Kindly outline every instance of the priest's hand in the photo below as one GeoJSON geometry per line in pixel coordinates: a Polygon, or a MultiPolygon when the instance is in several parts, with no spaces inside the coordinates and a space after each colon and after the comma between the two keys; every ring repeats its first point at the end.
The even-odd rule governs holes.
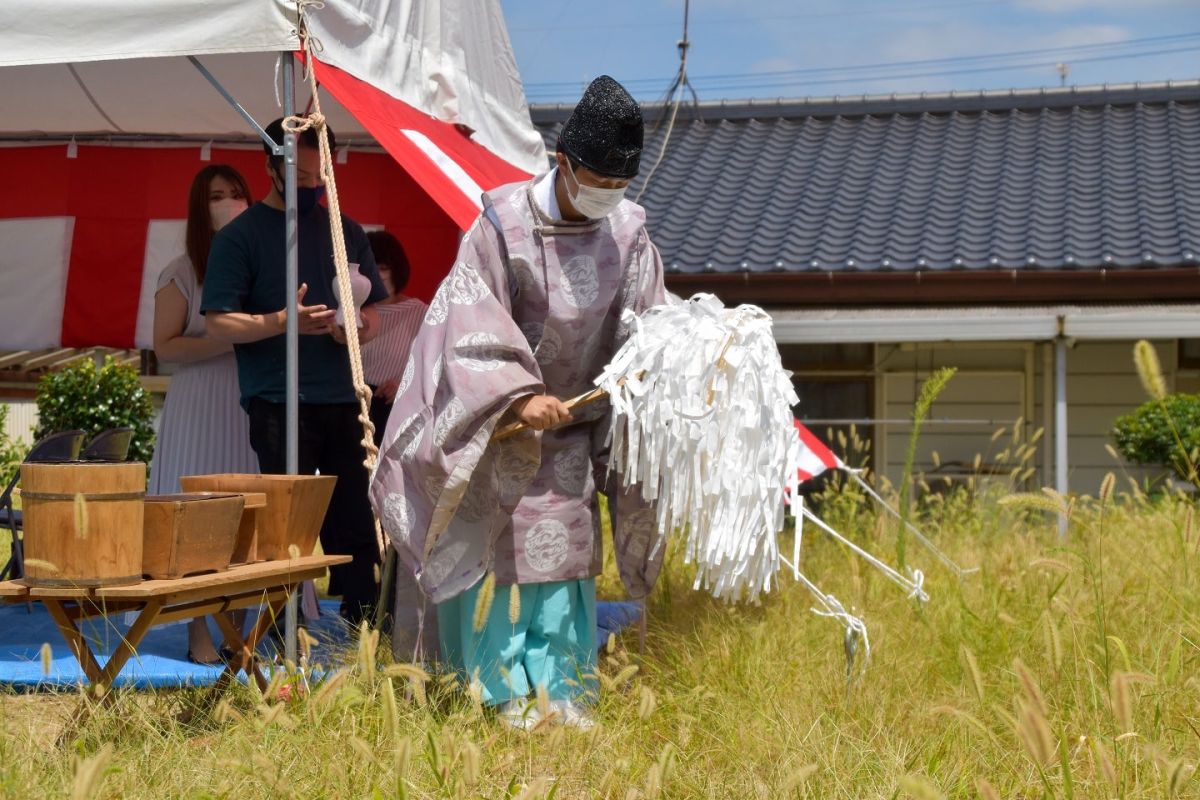
{"type": "Polygon", "coordinates": [[[545,430],[571,421],[572,417],[571,412],[562,401],[552,395],[528,395],[515,401],[512,407],[518,418],[532,429],[539,430],[545,430]]]}

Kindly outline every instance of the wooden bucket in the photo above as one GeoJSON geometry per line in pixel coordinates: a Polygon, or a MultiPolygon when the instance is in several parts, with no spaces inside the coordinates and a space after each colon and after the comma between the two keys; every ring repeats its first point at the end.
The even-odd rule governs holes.
{"type": "Polygon", "coordinates": [[[208,493],[171,494],[145,497],[145,510],[142,573],[154,579],[176,578],[199,573],[226,570],[230,564],[245,503],[244,495],[208,493]]]}
{"type": "Polygon", "coordinates": [[[181,486],[187,491],[262,493],[266,494],[266,506],[256,512],[254,534],[257,558],[264,560],[290,559],[289,549],[294,544],[302,557],[312,555],[336,481],[336,476],[254,474],[218,474],[181,477],[181,486]]]}
{"type": "Polygon", "coordinates": [[[24,523],[25,581],[32,586],[105,586],[139,583],[142,578],[143,501],[147,482],[146,465],[140,462],[106,463],[25,463],[21,465],[21,497],[24,523]],[[82,499],[82,507],[77,509],[77,497],[82,499]]]}

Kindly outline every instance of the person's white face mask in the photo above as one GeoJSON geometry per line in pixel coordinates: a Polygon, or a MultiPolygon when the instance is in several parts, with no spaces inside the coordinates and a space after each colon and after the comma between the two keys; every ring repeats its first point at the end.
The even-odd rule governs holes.
{"type": "Polygon", "coordinates": [[[568,184],[568,193],[572,206],[581,214],[590,219],[601,219],[608,216],[619,205],[625,194],[625,188],[616,188],[612,189],[588,186],[581,183],[574,171],[569,159],[567,159],[568,170],[575,185],[573,192],[568,184]]]}
{"type": "Polygon", "coordinates": [[[233,219],[248,208],[248,204],[244,199],[230,198],[210,202],[210,212],[214,231],[218,231],[226,225],[233,219]]]}

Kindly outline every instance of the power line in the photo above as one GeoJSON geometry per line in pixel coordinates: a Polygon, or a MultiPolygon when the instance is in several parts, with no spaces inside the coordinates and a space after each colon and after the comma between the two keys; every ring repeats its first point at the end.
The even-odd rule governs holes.
{"type": "MultiPolygon", "coordinates": [[[[1006,5],[1011,0],[975,0],[971,2],[941,3],[916,6],[901,6],[893,5],[878,7],[764,16],[712,18],[699,20],[692,24],[698,27],[741,25],[756,25],[764,22],[797,21],[817,19],[874,16],[909,16],[923,12],[955,10],[989,6],[1006,5]]],[[[659,23],[617,23],[589,24],[581,26],[588,31],[663,28],[673,27],[674,23],[660,22],[659,23]]],[[[516,26],[509,28],[509,33],[527,33],[581,30],[580,24],[566,25],[516,26]]]]}
{"type": "MultiPolygon", "coordinates": [[[[860,75],[845,77],[836,77],[807,80],[785,80],[748,84],[702,84],[700,88],[706,91],[723,91],[837,84],[856,82],[888,81],[932,77],[939,77],[1007,71],[1024,71],[1057,67],[1060,61],[1047,61],[1005,65],[997,65],[948,70],[937,70],[899,74],[860,75]]],[[[1140,58],[1196,51],[1193,46],[1180,48],[1070,59],[1069,64],[1088,63],[1140,58]]]]}
{"type": "MultiPolygon", "coordinates": [[[[1125,48],[1155,43],[1159,44],[1174,43],[1200,38],[1200,32],[1187,33],[1063,47],[1022,50],[943,58],[806,68],[787,70],[740,73],[715,74],[693,77],[696,82],[744,80],[757,84],[764,79],[827,74],[843,75],[849,72],[942,65],[969,64],[1028,56],[1057,56],[1055,63],[1065,60],[1080,61],[1085,59],[1071,57],[1099,51],[1125,48]]],[[[578,81],[527,82],[526,92],[543,93],[538,90],[550,90],[557,87],[576,88],[578,81]]],[[[622,79],[625,86],[637,86],[658,82],[653,78],[622,79]]],[[[1003,65],[988,68],[1002,69],[1003,65]]]]}

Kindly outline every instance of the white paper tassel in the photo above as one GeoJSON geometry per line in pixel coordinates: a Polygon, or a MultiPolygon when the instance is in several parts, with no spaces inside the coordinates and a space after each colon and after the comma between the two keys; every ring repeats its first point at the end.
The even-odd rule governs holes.
{"type": "Polygon", "coordinates": [[[769,314],[749,304],[729,310],[713,295],[700,294],[683,303],[652,308],[631,322],[633,334],[594,383],[609,393],[613,405],[610,466],[621,474],[625,487],[638,482],[645,500],[657,501],[659,546],[669,531],[686,533],[685,559],[697,564],[696,585],[725,600],[754,599],[768,590],[781,562],[776,535],[783,527],[786,504],[795,497],[800,451],[791,409],[798,400],[788,373],[782,368],[769,314]]]}

